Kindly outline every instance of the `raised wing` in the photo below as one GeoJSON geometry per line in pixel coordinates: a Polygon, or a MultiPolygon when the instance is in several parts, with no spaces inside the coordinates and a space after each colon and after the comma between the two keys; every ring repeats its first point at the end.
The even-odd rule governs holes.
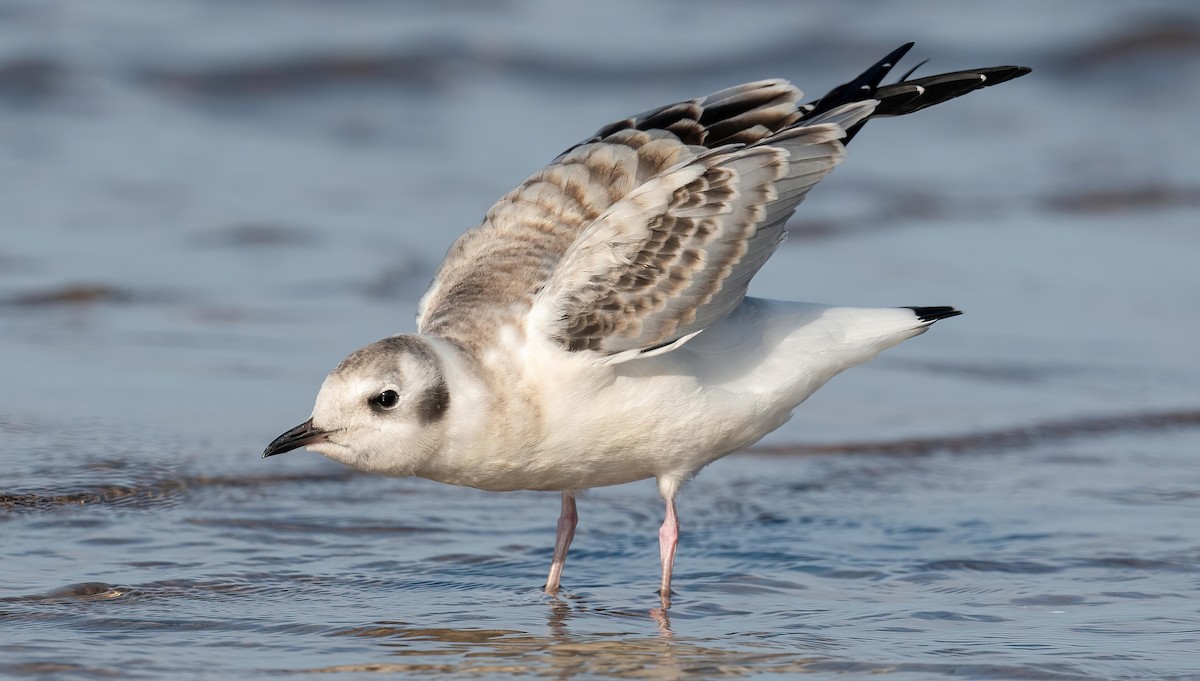
{"type": "Polygon", "coordinates": [[[570,351],[595,351],[614,361],[671,349],[728,314],[744,298],[749,281],[784,239],[784,224],[807,192],[842,160],[844,131],[869,117],[875,101],[853,103],[822,115],[814,124],[794,127],[747,146],[735,145],[702,152],[642,184],[592,222],[564,256],[536,298],[530,314],[531,325],[570,351]]]}
{"type": "Polygon", "coordinates": [[[418,309],[418,327],[421,332],[452,336],[464,342],[511,315],[512,307],[527,309],[573,243],[592,222],[631,192],[666,171],[711,149],[734,144],[752,144],[797,121],[802,93],[785,80],[773,79],[744,84],[700,98],[674,104],[607,125],[589,139],[571,148],[496,203],[479,226],[460,237],[452,247],[418,309]]]}
{"type": "Polygon", "coordinates": [[[802,94],[788,82],[776,79],[745,84],[612,123],[565,153],[496,203],[478,228],[468,231],[453,245],[418,310],[418,330],[476,346],[488,343],[497,329],[529,317],[537,328],[570,349],[602,352],[614,357],[675,345],[717,319],[740,300],[748,280],[777,245],[784,222],[805,192],[840,160],[841,148],[870,117],[903,115],[1030,72],[1026,67],[1005,66],[954,72],[910,80],[911,70],[896,83],[880,85],[893,66],[912,46],[911,42],[892,52],[856,78],[808,104],[799,104],[802,94]],[[842,130],[840,143],[831,127],[842,130]]]}

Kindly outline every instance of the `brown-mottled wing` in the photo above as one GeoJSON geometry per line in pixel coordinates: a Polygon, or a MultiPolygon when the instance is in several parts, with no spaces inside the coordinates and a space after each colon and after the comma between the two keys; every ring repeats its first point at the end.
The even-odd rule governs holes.
{"type": "Polygon", "coordinates": [[[801,93],[787,81],[775,79],[744,84],[612,123],[560,156],[496,203],[480,226],[464,234],[451,248],[418,311],[418,330],[476,346],[488,343],[496,331],[534,311],[544,331],[567,347],[613,354],[642,351],[673,343],[727,313],[743,295],[745,284],[777,245],[784,222],[808,189],[837,163],[843,146],[872,115],[903,115],[1030,72],[1027,68],[1008,66],[955,72],[900,82],[882,86],[881,82],[911,46],[911,42],[893,51],[854,79],[809,104],[800,105],[801,93]],[[844,129],[842,140],[817,141],[822,125],[844,129]]]}
{"type": "Polygon", "coordinates": [[[589,225],[629,194],[662,173],[711,149],[732,144],[748,145],[758,141],[796,122],[801,92],[785,80],[776,79],[738,85],[704,97],[674,104],[607,125],[589,139],[570,149],[494,204],[480,226],[462,235],[452,247],[418,310],[419,331],[447,336],[463,342],[480,337],[490,327],[509,319],[514,308],[527,310],[565,254],[589,225]]]}
{"type": "MultiPolygon", "coordinates": [[[[668,350],[727,315],[744,298],[748,283],[783,239],[784,224],[807,192],[842,160],[844,131],[865,119],[874,110],[874,101],[849,104],[824,114],[813,124],[789,128],[747,146],[735,145],[702,152],[643,183],[593,221],[565,254],[536,298],[530,315],[534,326],[569,351],[593,351],[617,362],[656,350],[668,350]]],[[[567,154],[586,152],[587,144],[567,154]]]]}

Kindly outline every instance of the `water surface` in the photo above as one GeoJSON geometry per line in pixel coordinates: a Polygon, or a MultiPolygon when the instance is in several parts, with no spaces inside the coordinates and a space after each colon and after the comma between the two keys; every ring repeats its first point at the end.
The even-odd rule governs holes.
{"type": "Polygon", "coordinates": [[[16,678],[221,678],[258,676],[539,678],[836,677],[1023,679],[1200,678],[1200,367],[1195,358],[1200,157],[1192,140],[1200,96],[1200,16],[1190,3],[1010,3],[1000,8],[848,2],[795,10],[792,2],[611,4],[581,10],[556,3],[233,3],[124,1],[103,3],[0,2],[0,527],[0,675],[16,678]],[[907,39],[940,70],[1022,62],[1035,75],[908,118],[872,123],[793,221],[791,239],[755,281],[755,295],[861,305],[957,305],[968,313],[832,382],[757,448],[714,463],[680,498],[683,529],[672,608],[657,611],[657,529],[663,512],[652,482],[595,490],[579,502],[581,519],[559,599],[538,592],[551,556],[557,495],[499,494],[356,474],[309,453],[259,460],[269,439],[306,417],[321,377],[351,349],[412,326],[415,304],[447,246],[499,196],[554,155],[609,120],[745,80],[785,75],[816,96],[907,39]],[[751,31],[729,30],[759,16],[773,18],[751,31]]]}

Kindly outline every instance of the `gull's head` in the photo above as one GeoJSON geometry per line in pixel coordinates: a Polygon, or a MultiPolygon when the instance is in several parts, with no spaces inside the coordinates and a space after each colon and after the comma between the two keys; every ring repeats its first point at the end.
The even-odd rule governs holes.
{"type": "Polygon", "coordinates": [[[331,372],[320,388],[311,419],[276,438],[262,454],[267,457],[304,447],[361,470],[398,476],[410,475],[418,465],[437,452],[445,438],[445,417],[450,405],[450,395],[442,360],[427,341],[416,335],[401,335],[384,339],[352,353],[331,372]]]}

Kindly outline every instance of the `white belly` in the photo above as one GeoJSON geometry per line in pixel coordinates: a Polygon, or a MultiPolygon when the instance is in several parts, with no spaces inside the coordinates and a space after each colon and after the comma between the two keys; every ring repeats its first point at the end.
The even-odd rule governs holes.
{"type": "Polygon", "coordinates": [[[503,415],[467,443],[415,474],[448,483],[494,490],[574,490],[618,484],[654,477],[682,482],[714,460],[753,443],[788,420],[794,408],[838,372],[873,358],[882,350],[920,332],[909,310],[838,308],[816,305],[747,299],[731,316],[671,353],[598,367],[561,351],[531,360],[510,392],[527,396],[524,402],[510,403],[503,415]]]}

